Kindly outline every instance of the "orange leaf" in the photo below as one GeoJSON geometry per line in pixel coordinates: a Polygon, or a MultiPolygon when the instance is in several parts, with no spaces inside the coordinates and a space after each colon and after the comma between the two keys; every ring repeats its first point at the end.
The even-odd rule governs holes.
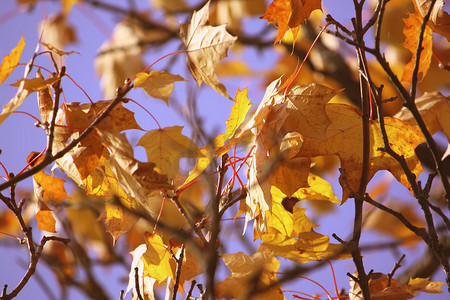
{"type": "Polygon", "coordinates": [[[14,49],[12,49],[11,53],[7,55],[4,56],[2,62],[0,66],[0,85],[4,82],[13,71],[15,69],[19,62],[22,53],[25,46],[25,44],[23,34],[19,42],[14,49]]]}
{"type": "Polygon", "coordinates": [[[43,209],[39,210],[36,214],[37,225],[38,225],[39,230],[43,230],[49,232],[56,233],[56,221],[53,216],[50,210],[47,208],[48,209],[43,209]]]}
{"type": "Polygon", "coordinates": [[[260,18],[267,19],[269,23],[278,23],[278,34],[274,43],[278,43],[289,29],[292,31],[294,42],[297,38],[300,27],[309,17],[312,11],[319,9],[321,10],[321,0],[274,0],[268,7],[265,15],[260,18]]]}
{"type": "MultiPolygon", "coordinates": [[[[412,56],[411,59],[405,67],[403,75],[401,80],[404,81],[411,82],[416,59],[416,52],[417,48],[420,29],[423,22],[423,18],[417,10],[414,14],[410,14],[408,18],[404,19],[405,25],[403,32],[406,38],[404,43],[402,45],[411,52],[412,56]]],[[[419,70],[418,72],[422,79],[426,74],[430,66],[432,54],[432,31],[431,27],[427,25],[425,29],[424,36],[422,44],[423,49],[420,57],[419,66],[419,70]]]]}

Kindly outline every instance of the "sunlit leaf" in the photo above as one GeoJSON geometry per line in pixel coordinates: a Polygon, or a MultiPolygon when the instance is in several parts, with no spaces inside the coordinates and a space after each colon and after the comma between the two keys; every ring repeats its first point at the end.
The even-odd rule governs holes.
{"type": "Polygon", "coordinates": [[[169,178],[173,179],[178,172],[179,164],[179,159],[183,157],[197,157],[198,149],[195,143],[190,139],[182,134],[183,127],[179,126],[175,126],[152,130],[148,132],[139,140],[138,145],[143,146],[146,150],[148,161],[156,164],[158,171],[162,174],[167,174],[169,178]]]}
{"type": "Polygon", "coordinates": [[[156,234],[146,234],[146,240],[147,250],[143,253],[142,258],[144,265],[144,271],[143,276],[148,276],[152,278],[156,279],[156,283],[160,283],[170,277],[174,278],[174,274],[169,261],[173,260],[167,248],[164,244],[160,236],[156,234]]]}
{"type": "MultiPolygon", "coordinates": [[[[405,25],[403,32],[406,38],[403,46],[410,51],[412,55],[411,59],[405,67],[403,75],[401,80],[404,81],[411,82],[416,59],[417,47],[419,38],[418,31],[419,33],[423,22],[423,18],[417,10],[414,14],[410,14],[407,19],[404,19],[405,25]]],[[[419,64],[419,69],[418,74],[421,74],[421,78],[425,77],[428,70],[431,62],[432,52],[432,28],[427,25],[425,29],[422,45],[423,49],[421,53],[419,64]]]]}
{"type": "Polygon", "coordinates": [[[226,30],[224,25],[215,27],[207,25],[209,14],[209,6],[210,2],[207,2],[205,6],[197,12],[193,13],[190,23],[187,25],[181,25],[180,30],[180,36],[187,49],[187,64],[190,71],[199,86],[204,82],[211,86],[214,90],[228,98],[230,98],[224,85],[219,82],[214,70],[216,63],[227,56],[228,50],[237,38],[229,34],[226,30]]]}
{"type": "Polygon", "coordinates": [[[278,23],[278,34],[274,43],[278,43],[284,36],[288,30],[292,30],[294,42],[297,38],[300,27],[309,17],[312,11],[319,9],[321,10],[321,0],[274,0],[268,7],[265,15],[260,18],[265,19],[270,23],[278,23]]]}
{"type": "Polygon", "coordinates": [[[38,225],[39,230],[43,230],[49,232],[56,233],[56,221],[53,216],[51,211],[48,209],[40,209],[36,214],[37,225],[38,225]]]}
{"type": "Polygon", "coordinates": [[[4,82],[13,71],[15,69],[19,62],[22,53],[25,46],[25,43],[23,35],[22,36],[19,42],[16,46],[16,47],[11,50],[10,54],[4,56],[2,62],[0,66],[0,85],[4,82]]]}
{"type": "Polygon", "coordinates": [[[134,85],[135,88],[142,88],[150,96],[155,98],[162,99],[168,106],[169,102],[169,98],[174,88],[174,82],[179,81],[185,81],[185,79],[179,75],[175,75],[162,71],[151,71],[149,74],[145,73],[138,73],[134,85]]]}
{"type": "Polygon", "coordinates": [[[144,262],[142,259],[143,254],[147,251],[147,247],[144,243],[130,253],[133,258],[131,265],[131,269],[129,275],[129,280],[127,288],[126,295],[132,289],[132,299],[137,300],[139,299],[137,291],[136,280],[136,269],[137,267],[139,289],[140,295],[146,300],[154,300],[153,286],[157,280],[148,276],[144,276],[144,262]]]}

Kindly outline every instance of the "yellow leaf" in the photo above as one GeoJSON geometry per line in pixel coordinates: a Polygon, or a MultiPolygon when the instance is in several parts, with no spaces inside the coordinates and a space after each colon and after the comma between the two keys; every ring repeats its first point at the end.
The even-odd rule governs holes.
{"type": "Polygon", "coordinates": [[[200,149],[201,156],[199,156],[194,167],[190,172],[188,177],[180,188],[185,186],[199,176],[211,163],[215,156],[220,157],[227,152],[237,143],[239,139],[235,139],[226,145],[225,142],[234,136],[237,130],[245,119],[247,113],[251,106],[250,101],[247,97],[247,88],[242,91],[238,89],[234,99],[234,103],[232,107],[231,113],[226,123],[226,128],[225,133],[218,135],[212,142],[200,149]]]}
{"type": "MultiPolygon", "coordinates": [[[[246,115],[249,110],[251,106],[250,101],[247,96],[247,87],[243,90],[237,90],[234,100],[235,103],[232,107],[231,113],[226,123],[226,128],[225,133],[218,136],[214,139],[213,144],[216,149],[220,149],[224,145],[226,141],[234,136],[237,130],[242,123],[245,119],[246,115]]],[[[216,153],[219,157],[228,151],[222,151],[216,153]]]]}
{"type": "Polygon", "coordinates": [[[294,193],[300,188],[309,187],[307,182],[309,173],[310,165],[310,159],[301,157],[302,158],[295,158],[287,160],[283,160],[275,166],[273,171],[270,175],[270,181],[272,185],[278,188],[289,197],[294,193]]]}
{"type": "MultiPolygon", "coordinates": [[[[249,286],[255,286],[255,290],[262,289],[268,286],[277,280],[275,273],[279,270],[280,262],[271,253],[267,248],[260,246],[258,250],[255,254],[249,256],[242,252],[221,255],[224,262],[230,270],[232,274],[222,281],[216,284],[216,297],[220,299],[225,298],[246,299],[249,286]]],[[[259,299],[270,300],[285,299],[281,290],[281,285],[277,285],[256,296],[250,297],[251,300],[259,299]]]]}
{"type": "MultiPolygon", "coordinates": [[[[294,198],[289,198],[278,189],[273,186],[271,190],[272,196],[272,211],[266,212],[268,233],[262,233],[261,237],[264,246],[268,247],[275,254],[299,263],[305,263],[312,260],[319,260],[325,257],[333,255],[340,245],[330,244],[328,236],[317,233],[313,229],[319,226],[310,221],[305,214],[306,209],[295,207],[295,203],[302,199],[294,198]]],[[[342,255],[338,258],[347,258],[350,256],[342,255]]]]}
{"type": "Polygon", "coordinates": [[[199,86],[204,82],[211,86],[217,92],[225,97],[230,98],[224,85],[219,82],[214,71],[215,66],[218,61],[227,56],[228,50],[237,38],[229,34],[226,30],[224,25],[214,27],[206,24],[208,23],[210,1],[208,1],[202,9],[193,13],[191,21],[188,25],[182,24],[180,28],[180,36],[187,49],[187,64],[190,71],[199,86]]]}
{"type": "Polygon", "coordinates": [[[48,209],[43,209],[39,210],[36,214],[37,225],[38,225],[39,230],[43,230],[49,232],[56,233],[56,221],[53,216],[50,210],[47,208],[48,209]]]}
{"type": "Polygon", "coordinates": [[[430,282],[428,279],[430,278],[410,278],[408,285],[410,287],[411,291],[413,294],[417,294],[418,292],[435,293],[442,293],[442,290],[441,285],[445,285],[445,283],[443,282],[430,282]]]}
{"type": "Polygon", "coordinates": [[[308,178],[308,183],[309,187],[301,188],[295,192],[292,196],[299,199],[318,200],[324,200],[329,201],[335,203],[342,203],[335,195],[333,191],[332,186],[330,183],[316,175],[312,175],[311,172],[308,178]]]}
{"type": "Polygon", "coordinates": [[[146,233],[146,242],[147,248],[146,252],[142,255],[142,259],[144,263],[144,271],[143,276],[148,276],[155,279],[157,284],[161,283],[163,281],[168,277],[174,278],[174,274],[171,267],[170,262],[173,259],[167,248],[164,244],[160,236],[156,234],[150,234],[146,233]]]}
{"type": "MultiPolygon", "coordinates": [[[[405,25],[403,32],[406,38],[404,43],[402,45],[411,52],[412,56],[411,59],[405,67],[403,75],[401,80],[404,81],[411,82],[416,58],[416,53],[418,42],[419,37],[418,32],[419,32],[423,22],[423,18],[417,10],[414,14],[410,14],[408,18],[404,19],[405,25]]],[[[424,36],[422,44],[423,49],[421,53],[419,64],[419,69],[418,73],[420,77],[419,79],[424,78],[430,66],[432,54],[432,31],[431,27],[427,25],[425,29],[424,36]]]]}
{"type": "Polygon", "coordinates": [[[136,287],[136,279],[135,275],[136,273],[135,268],[138,268],[138,279],[140,295],[146,300],[155,300],[154,295],[153,288],[156,280],[148,276],[144,276],[144,262],[142,259],[143,254],[146,252],[147,248],[146,244],[140,244],[134,251],[130,252],[133,258],[129,275],[129,280],[127,288],[126,295],[131,289],[133,294],[132,300],[138,299],[136,287]]]}
{"type": "Polygon", "coordinates": [[[121,236],[129,231],[134,224],[138,221],[138,217],[134,214],[132,212],[124,211],[121,206],[115,205],[106,202],[105,207],[106,214],[105,227],[106,231],[110,233],[113,238],[113,245],[116,246],[117,241],[121,236]]]}
{"type": "Polygon", "coordinates": [[[185,79],[179,75],[175,75],[162,71],[151,71],[149,74],[145,73],[138,73],[134,85],[135,88],[141,88],[150,96],[155,98],[162,99],[168,106],[169,102],[169,98],[174,88],[173,82],[180,81],[185,81],[185,79]]]}
{"type": "Polygon", "coordinates": [[[292,30],[294,42],[297,38],[300,27],[309,17],[312,12],[317,9],[321,9],[321,0],[274,0],[268,7],[265,15],[260,18],[265,19],[270,23],[278,23],[278,34],[274,43],[278,43],[284,36],[288,30],[292,30]]]}
{"type": "MultiPolygon", "coordinates": [[[[129,143],[125,134],[120,134],[110,131],[97,130],[96,132],[101,141],[107,148],[110,154],[105,164],[110,169],[113,176],[121,185],[126,192],[130,199],[137,202],[140,206],[146,207],[147,203],[149,197],[154,196],[155,191],[174,189],[172,185],[168,183],[167,176],[159,174],[155,169],[155,163],[143,163],[135,159],[132,146],[129,143]]],[[[155,218],[158,212],[151,212],[155,218]]],[[[129,202],[130,205],[135,202],[129,202]]]]}
{"type": "MultiPolygon", "coordinates": [[[[129,110],[120,103],[111,111],[107,118],[107,119],[111,119],[113,129],[118,132],[131,129],[135,129],[142,130],[142,129],[137,123],[134,116],[134,112],[129,110]]],[[[89,111],[88,116],[92,118],[97,116],[112,103],[112,100],[106,100],[102,101],[98,101],[93,104],[81,104],[80,107],[85,111],[89,111]]],[[[107,125],[105,127],[109,129],[107,125]]]]}
{"type": "Polygon", "coordinates": [[[168,175],[169,179],[173,179],[177,175],[179,167],[179,159],[182,157],[197,157],[199,151],[195,143],[190,139],[181,133],[183,127],[179,126],[174,126],[154,130],[147,132],[139,141],[137,145],[143,146],[146,150],[148,161],[156,164],[159,172],[168,175]]]}
{"type": "Polygon", "coordinates": [[[4,56],[2,62],[0,66],[0,85],[4,82],[13,71],[15,69],[19,62],[22,53],[25,46],[25,44],[23,34],[19,42],[14,49],[12,49],[11,53],[7,55],[4,56]]]}

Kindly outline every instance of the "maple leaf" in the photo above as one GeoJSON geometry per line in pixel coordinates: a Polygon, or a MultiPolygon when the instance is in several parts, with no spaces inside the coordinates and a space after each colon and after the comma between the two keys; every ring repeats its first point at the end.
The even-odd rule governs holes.
{"type": "Polygon", "coordinates": [[[149,74],[145,73],[139,73],[136,75],[137,77],[134,83],[134,88],[142,88],[150,96],[156,98],[162,99],[168,106],[169,102],[169,98],[174,88],[173,82],[178,81],[185,81],[185,79],[179,75],[175,75],[162,71],[151,71],[149,74]]]}
{"type": "MultiPolygon", "coordinates": [[[[314,230],[318,225],[312,223],[306,216],[304,208],[290,207],[286,209],[286,202],[287,196],[275,187],[272,187],[272,210],[267,212],[267,232],[260,235],[264,246],[268,247],[275,254],[299,263],[305,263],[312,260],[319,260],[325,257],[333,255],[340,245],[330,244],[328,236],[317,233],[314,230]]],[[[351,257],[344,254],[338,258],[347,258],[351,257]]],[[[302,200],[294,197],[290,199],[302,200]]],[[[295,195],[300,197],[300,194],[295,195]]]]}
{"type": "Polygon", "coordinates": [[[251,106],[250,101],[247,96],[247,88],[242,91],[238,89],[236,93],[230,115],[226,123],[226,128],[225,133],[219,135],[210,143],[199,149],[201,156],[199,156],[194,167],[190,172],[184,183],[178,188],[182,188],[199,176],[210,164],[217,155],[218,158],[230,150],[239,140],[239,138],[233,139],[236,133],[238,129],[245,119],[247,113],[251,106]],[[226,141],[231,139],[233,140],[225,145],[226,141]]]}
{"type": "MultiPolygon", "coordinates": [[[[139,206],[136,201],[129,198],[127,193],[123,189],[109,167],[101,163],[102,167],[97,167],[87,178],[83,180],[84,186],[88,195],[93,195],[106,198],[107,199],[118,199],[121,204],[122,205],[131,210],[138,210],[139,206]]],[[[121,206],[112,204],[111,202],[105,202],[105,209],[106,216],[105,221],[105,229],[113,236],[113,245],[115,246],[117,241],[124,233],[128,232],[138,219],[134,214],[126,210],[124,211],[121,206]]]]}
{"type": "MultiPolygon", "coordinates": [[[[371,298],[375,299],[392,300],[404,300],[414,298],[419,292],[434,293],[442,293],[441,286],[446,284],[442,282],[431,282],[426,278],[417,278],[409,280],[408,284],[403,284],[392,278],[389,286],[387,285],[388,281],[388,276],[385,274],[374,272],[369,275],[369,281],[368,281],[371,298]]],[[[351,288],[349,292],[349,298],[352,300],[362,300],[363,298],[362,292],[358,283],[351,278],[350,283],[351,288]]],[[[357,272],[352,275],[357,278],[357,272]]]]}
{"type": "Polygon", "coordinates": [[[136,288],[136,277],[135,273],[137,267],[138,271],[138,278],[139,294],[146,300],[154,300],[153,286],[157,280],[148,276],[144,276],[144,262],[142,259],[143,254],[147,251],[147,247],[144,243],[130,253],[133,258],[131,265],[131,269],[129,275],[129,280],[125,296],[132,289],[132,300],[139,300],[138,294],[136,288]]]}
{"type": "Polygon", "coordinates": [[[193,13],[190,24],[186,25],[182,24],[180,28],[180,36],[187,49],[187,64],[190,71],[199,86],[204,82],[211,86],[217,92],[225,97],[230,98],[224,85],[219,82],[214,71],[215,65],[218,61],[227,56],[228,50],[237,38],[229,34],[226,30],[224,25],[215,27],[207,25],[209,14],[209,9],[210,1],[208,1],[202,9],[193,13]]]}
{"type": "MultiPolygon", "coordinates": [[[[25,46],[24,38],[22,36],[17,46],[12,50],[10,54],[4,56],[2,62],[0,66],[0,83],[1,85],[12,72],[18,64],[23,50],[25,46]]],[[[25,99],[30,93],[30,91],[24,88],[24,84],[22,81],[16,94],[7,104],[3,106],[3,110],[0,114],[0,124],[12,113],[22,104],[25,99]]]]}
{"type": "Polygon", "coordinates": [[[170,262],[173,259],[167,248],[164,244],[160,236],[156,234],[152,234],[146,233],[146,242],[147,250],[143,253],[142,258],[144,264],[144,268],[143,277],[148,276],[155,279],[157,284],[161,283],[169,277],[174,278],[174,274],[170,262]]]}
{"type": "Polygon", "coordinates": [[[179,166],[179,159],[182,157],[197,157],[199,152],[199,151],[195,143],[190,139],[182,134],[183,127],[179,126],[175,126],[152,130],[142,136],[137,145],[143,146],[145,148],[149,162],[155,163],[160,173],[168,175],[169,179],[173,179],[177,175],[179,166]]]}
{"type": "MultiPolygon", "coordinates": [[[[304,137],[304,142],[297,157],[310,157],[326,155],[337,155],[340,159],[342,168],[347,170],[346,175],[347,182],[352,190],[357,191],[361,177],[363,145],[362,140],[362,133],[360,111],[353,107],[343,104],[326,104],[326,112],[332,123],[328,126],[326,134],[326,140],[320,140],[304,137]]],[[[414,150],[418,145],[425,141],[418,128],[410,125],[396,118],[386,117],[385,120],[386,130],[390,141],[391,147],[396,153],[402,153],[411,171],[417,176],[423,170],[417,157],[414,150]]],[[[405,186],[410,188],[409,183],[399,163],[389,155],[381,150],[384,146],[378,123],[371,120],[370,127],[370,162],[369,181],[378,170],[387,170],[391,172],[397,180],[405,186]]],[[[341,180],[341,185],[344,189],[343,202],[348,198],[349,191],[345,183],[341,180]]],[[[296,128],[301,134],[302,128],[296,128]]]]}
{"type": "Polygon", "coordinates": [[[274,0],[268,7],[265,15],[260,18],[265,19],[270,23],[278,23],[278,33],[274,43],[278,43],[284,36],[286,32],[290,29],[293,35],[293,40],[296,41],[300,27],[309,17],[312,12],[317,9],[322,10],[321,5],[321,0],[274,0]]]}
{"type": "MultiPolygon", "coordinates": [[[[445,4],[443,0],[437,0],[434,5],[430,17],[430,25],[435,33],[437,33],[445,37],[450,42],[450,15],[444,11],[444,4],[445,4]]],[[[415,8],[420,14],[423,18],[425,16],[429,9],[431,2],[430,0],[414,0],[413,2],[415,8]]]]}
{"type": "Polygon", "coordinates": [[[64,200],[69,198],[65,190],[64,185],[65,181],[63,179],[54,177],[46,174],[42,170],[32,176],[36,182],[43,190],[43,196],[42,200],[46,202],[52,201],[56,203],[59,203],[64,200]]]}
{"type": "Polygon", "coordinates": [[[159,209],[155,210],[149,204],[149,198],[159,193],[160,190],[173,190],[173,186],[168,183],[168,179],[166,175],[162,175],[155,170],[155,164],[151,163],[144,163],[134,159],[133,149],[124,134],[115,133],[110,131],[95,130],[101,141],[107,148],[110,154],[104,165],[111,169],[113,176],[121,185],[128,196],[130,203],[124,203],[124,205],[131,205],[133,209],[137,204],[139,208],[145,208],[154,218],[158,215],[159,209]],[[136,205],[133,201],[137,201],[136,205]]]}
{"type": "MultiPolygon", "coordinates": [[[[249,256],[242,252],[221,255],[224,262],[230,270],[232,274],[222,281],[216,284],[216,297],[220,299],[225,298],[248,299],[249,286],[255,286],[255,290],[267,287],[272,283],[278,280],[275,274],[279,270],[280,262],[271,253],[266,247],[260,246],[258,250],[255,254],[249,256]]],[[[250,299],[284,299],[280,284],[269,289],[263,293],[256,296],[250,297],[250,299]]]]}
{"type": "Polygon", "coordinates": [[[309,159],[298,159],[297,155],[301,150],[303,142],[303,135],[321,140],[325,139],[325,133],[331,121],[325,111],[325,104],[340,90],[335,90],[316,84],[306,84],[294,86],[286,98],[277,93],[276,88],[280,81],[279,79],[271,83],[267,89],[264,98],[252,119],[245,127],[246,130],[253,128],[253,132],[256,136],[253,155],[249,162],[246,205],[246,221],[257,218],[255,224],[261,232],[265,232],[265,211],[271,210],[271,201],[270,186],[274,185],[281,189],[289,196],[301,187],[308,187],[309,159]]]}
{"type": "Polygon", "coordinates": [[[106,217],[105,222],[105,227],[106,231],[110,233],[113,238],[113,246],[115,247],[118,239],[124,234],[128,232],[134,225],[138,221],[138,217],[132,212],[124,211],[122,207],[117,205],[106,203],[105,206],[106,217]]]}
{"type": "Polygon", "coordinates": [[[296,131],[301,132],[295,129],[302,128],[301,134],[303,136],[318,139],[325,139],[326,131],[331,122],[325,110],[325,105],[338,93],[343,90],[335,90],[319,84],[312,83],[308,84],[300,84],[293,87],[287,95],[288,100],[287,101],[286,112],[288,115],[285,120],[284,127],[287,132],[296,131]]]}
{"type": "Polygon", "coordinates": [[[49,86],[53,84],[59,80],[57,76],[55,75],[51,76],[46,79],[45,80],[39,72],[36,77],[31,79],[21,79],[19,80],[15,83],[11,84],[11,86],[20,87],[22,87],[30,93],[43,90],[48,88],[49,86]]]}
{"type": "MultiPolygon", "coordinates": [[[[432,93],[425,92],[422,96],[416,99],[415,103],[428,129],[432,135],[442,129],[450,142],[450,96],[444,96],[439,92],[430,92],[432,93]]],[[[417,124],[409,109],[403,108],[402,109],[395,117],[396,117],[410,124],[415,125],[417,124]]]]}
{"type": "MultiPolygon", "coordinates": [[[[419,32],[423,22],[423,18],[417,10],[414,14],[409,14],[409,18],[404,19],[405,25],[403,32],[405,36],[405,41],[402,45],[411,52],[412,56],[411,59],[405,67],[401,80],[404,81],[411,82],[416,58],[416,51],[418,43],[419,36],[417,33],[419,32]]],[[[422,45],[423,49],[420,57],[418,74],[421,74],[424,78],[428,70],[431,62],[432,52],[432,34],[433,32],[431,27],[427,25],[424,33],[422,45]]]]}
{"type": "Polygon", "coordinates": [[[16,46],[11,50],[10,54],[4,56],[2,62],[0,66],[0,85],[4,82],[13,71],[15,69],[19,62],[22,53],[25,46],[24,38],[22,34],[22,36],[20,40],[16,46]]]}
{"type": "MultiPolygon", "coordinates": [[[[58,166],[72,178],[75,182],[81,186],[83,181],[97,168],[102,157],[108,155],[107,150],[96,135],[90,134],[62,158],[57,160],[58,166]]],[[[89,126],[104,109],[112,103],[111,99],[106,101],[99,101],[93,104],[81,104],[76,102],[72,103],[63,104],[64,110],[64,117],[59,117],[59,125],[64,125],[64,119],[66,120],[67,128],[62,128],[58,127],[55,131],[55,144],[54,142],[55,153],[64,147],[69,138],[72,139],[78,138],[82,131],[89,126]]],[[[134,114],[119,103],[110,113],[96,128],[103,131],[111,131],[118,132],[130,129],[141,129],[134,118],[134,114]]]]}

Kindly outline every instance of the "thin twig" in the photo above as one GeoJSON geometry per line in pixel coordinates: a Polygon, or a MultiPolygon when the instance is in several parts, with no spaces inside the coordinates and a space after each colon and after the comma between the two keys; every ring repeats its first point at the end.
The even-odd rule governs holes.
{"type": "Polygon", "coordinates": [[[195,281],[197,280],[192,280],[190,289],[189,290],[186,296],[185,300],[191,299],[189,298],[192,296],[193,290],[194,289],[197,282],[195,281]]]}
{"type": "Polygon", "coordinates": [[[180,251],[180,255],[179,256],[176,260],[176,269],[174,285],[173,289],[172,300],[176,300],[177,293],[180,282],[181,272],[183,260],[184,258],[185,244],[182,244],[180,251]]]}
{"type": "Polygon", "coordinates": [[[172,197],[167,196],[165,197],[169,197],[175,205],[180,213],[185,218],[189,225],[192,229],[197,235],[200,239],[203,245],[207,246],[208,243],[202,231],[201,230],[190,217],[187,212],[181,204],[178,197],[176,195],[172,197]]]}
{"type": "Polygon", "coordinates": [[[210,240],[208,245],[207,260],[207,269],[206,273],[207,277],[206,298],[214,298],[215,279],[217,264],[217,260],[218,256],[216,247],[219,234],[220,230],[220,218],[219,214],[220,202],[225,174],[228,168],[226,165],[228,161],[228,154],[223,154],[221,164],[218,168],[218,181],[215,195],[212,196],[210,205],[211,217],[212,224],[211,225],[210,240]]]}
{"type": "Polygon", "coordinates": [[[116,106],[121,102],[122,102],[125,96],[132,88],[132,84],[126,84],[123,88],[119,88],[117,94],[115,98],[111,103],[77,138],[73,140],[57,153],[53,156],[49,155],[44,157],[42,161],[26,171],[20,174],[1,184],[0,185],[0,191],[5,189],[37,173],[56,160],[62,157],[71,150],[81,141],[88,136],[99,123],[105,119],[114,108],[116,106]]]}
{"type": "Polygon", "coordinates": [[[422,45],[425,33],[426,27],[431,15],[431,13],[436,2],[436,0],[432,0],[430,1],[429,2],[429,7],[427,12],[423,19],[423,21],[419,32],[419,36],[416,50],[414,67],[411,82],[410,92],[411,98],[413,101],[416,97],[416,93],[418,80],[418,75],[420,63],[421,54],[423,50],[423,49],[422,45]]]}
{"type": "Polygon", "coordinates": [[[401,261],[405,258],[405,254],[402,254],[400,258],[396,263],[394,267],[391,272],[387,274],[388,277],[387,282],[387,286],[388,288],[391,284],[391,281],[397,269],[399,269],[401,266],[401,261]]]}

